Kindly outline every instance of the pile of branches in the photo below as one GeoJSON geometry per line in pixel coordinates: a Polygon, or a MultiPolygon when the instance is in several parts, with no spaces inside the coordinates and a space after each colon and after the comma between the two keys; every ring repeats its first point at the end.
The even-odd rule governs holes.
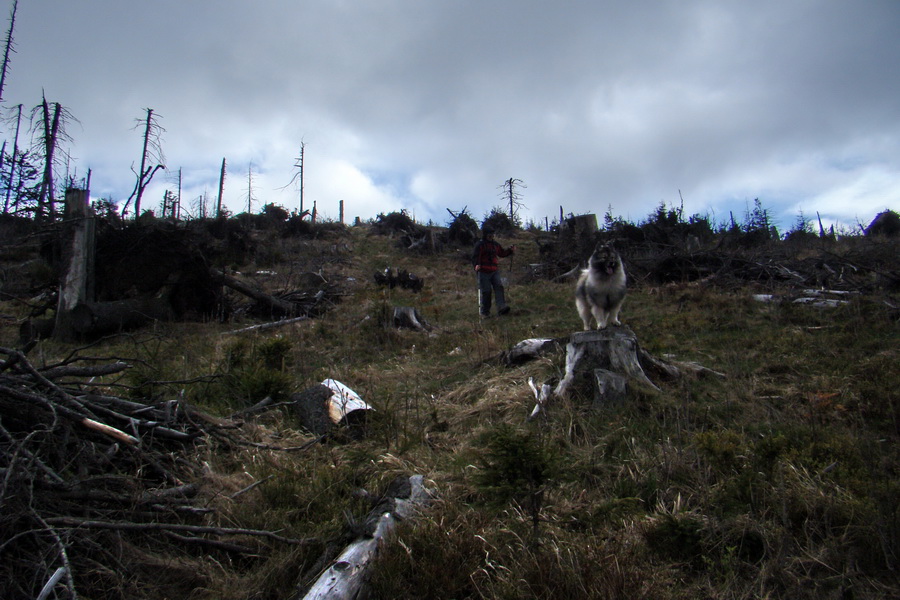
{"type": "Polygon", "coordinates": [[[270,537],[293,543],[270,532],[206,526],[205,516],[213,510],[200,504],[197,486],[189,482],[199,480],[200,468],[185,459],[186,452],[211,434],[226,439],[233,424],[216,422],[178,399],[145,403],[100,393],[95,378],[115,378],[130,366],[122,361],[108,363],[72,355],[59,363],[36,368],[20,350],[0,348],[0,598],[37,598],[43,588],[54,589],[55,597],[78,598],[78,591],[94,598],[122,588],[122,574],[133,573],[129,549],[174,544],[206,553],[257,553],[247,541],[270,537]]]}
{"type": "Polygon", "coordinates": [[[644,281],[654,284],[703,280],[725,285],[731,282],[738,285],[750,282],[771,286],[785,285],[797,287],[844,290],[871,293],[877,290],[892,292],[900,289],[900,272],[896,267],[896,254],[900,245],[896,242],[859,238],[846,241],[839,251],[827,243],[810,244],[799,248],[792,244],[780,242],[752,250],[719,247],[700,251],[689,251],[679,248],[671,248],[655,252],[634,253],[626,258],[629,274],[635,281],[644,281]]]}

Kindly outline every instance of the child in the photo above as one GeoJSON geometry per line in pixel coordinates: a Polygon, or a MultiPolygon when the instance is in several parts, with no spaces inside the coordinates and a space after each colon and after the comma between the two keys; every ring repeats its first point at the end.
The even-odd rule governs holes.
{"type": "Polygon", "coordinates": [[[494,230],[489,224],[485,224],[482,229],[483,238],[476,243],[473,251],[472,260],[477,276],[479,295],[479,309],[482,317],[489,317],[492,303],[492,292],[496,294],[498,315],[505,315],[510,312],[510,308],[506,303],[503,285],[498,271],[499,265],[499,258],[510,256],[517,250],[515,245],[505,249],[494,240],[494,230]]]}

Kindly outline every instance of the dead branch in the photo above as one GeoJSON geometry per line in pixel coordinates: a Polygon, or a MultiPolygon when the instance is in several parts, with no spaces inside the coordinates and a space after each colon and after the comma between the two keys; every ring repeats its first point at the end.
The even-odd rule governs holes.
{"type": "Polygon", "coordinates": [[[184,532],[224,536],[229,535],[243,535],[268,538],[283,543],[295,545],[306,545],[322,543],[319,538],[305,538],[301,539],[285,537],[270,531],[239,528],[229,528],[205,526],[197,526],[169,523],[154,522],[146,523],[122,522],[113,522],[81,519],[70,517],[52,517],[45,520],[49,524],[65,528],[73,528],[102,529],[124,531],[161,531],[184,532]]]}

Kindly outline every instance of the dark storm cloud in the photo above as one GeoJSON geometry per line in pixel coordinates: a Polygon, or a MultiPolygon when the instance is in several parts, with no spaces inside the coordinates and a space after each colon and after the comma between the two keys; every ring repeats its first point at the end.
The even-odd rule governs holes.
{"type": "Polygon", "coordinates": [[[739,215],[756,196],[788,226],[799,210],[851,224],[895,203],[900,192],[898,77],[900,6],[894,2],[616,2],[454,1],[320,2],[163,1],[147,6],[110,0],[75,3],[59,0],[19,5],[16,45],[4,102],[36,105],[44,88],[50,100],[63,102],[82,123],[72,130],[74,155],[82,172],[92,167],[94,194],[125,198],[134,185],[130,167],[138,158],[140,140],[133,121],[149,106],[160,114],[169,169],[183,169],[189,198],[214,189],[222,156],[230,163],[226,199],[233,210],[243,210],[251,161],[256,199],[296,207],[296,190],[277,191],[290,181],[301,141],[307,144],[307,196],[333,217],[342,198],[351,214],[365,217],[406,207],[421,220],[446,221],[446,210],[468,207],[476,217],[500,203],[498,186],[509,177],[523,179],[527,218],[607,210],[639,220],[661,202],[684,203],[686,211],[739,215]]]}

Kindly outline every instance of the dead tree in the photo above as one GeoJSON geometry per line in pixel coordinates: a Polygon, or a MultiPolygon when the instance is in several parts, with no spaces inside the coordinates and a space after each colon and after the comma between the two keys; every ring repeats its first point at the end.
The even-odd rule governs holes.
{"type": "MultiPolygon", "coordinates": [[[[17,162],[19,159],[19,150],[18,143],[20,130],[22,111],[23,105],[19,104],[17,107],[16,124],[13,145],[13,150],[11,156],[11,161],[9,169],[9,174],[3,212],[4,214],[8,214],[12,193],[14,188],[14,184],[17,167],[17,162]]],[[[21,176],[19,179],[21,183],[21,176]]]]}
{"type": "Polygon", "coordinates": [[[362,524],[364,533],[346,548],[303,596],[302,600],[348,600],[366,597],[366,585],[371,576],[372,562],[382,545],[386,543],[387,537],[399,521],[413,517],[430,498],[430,493],[424,485],[424,479],[422,475],[405,476],[400,474],[389,486],[362,524]]]}
{"type": "Polygon", "coordinates": [[[247,183],[247,214],[251,214],[252,210],[252,205],[255,199],[252,192],[252,162],[250,162],[248,166],[247,183]]]}
{"type": "Polygon", "coordinates": [[[76,338],[77,334],[73,318],[75,309],[81,305],[87,304],[92,300],[91,285],[93,274],[94,226],[93,213],[88,204],[87,190],[69,189],[66,195],[65,218],[68,234],[67,265],[60,286],[58,305],[54,332],[54,336],[65,341],[70,341],[76,338]]]}
{"type": "Polygon", "coordinates": [[[44,157],[43,176],[40,187],[35,217],[36,222],[40,223],[45,215],[52,220],[55,212],[54,185],[54,157],[60,135],[60,124],[63,113],[63,109],[59,103],[53,103],[53,113],[44,95],[41,105],[34,110],[40,111],[41,132],[38,149],[44,157]]]}
{"type": "Polygon", "coordinates": [[[513,178],[509,178],[500,186],[502,190],[502,196],[509,206],[509,216],[510,220],[514,225],[516,222],[516,210],[525,206],[521,203],[521,195],[517,188],[522,187],[526,187],[521,179],[513,178]]]}
{"type": "Polygon", "coordinates": [[[224,183],[226,172],[226,158],[223,157],[220,173],[217,201],[216,208],[216,218],[220,217],[222,214],[222,200],[224,188],[224,183]]]}
{"type": "Polygon", "coordinates": [[[165,168],[165,161],[161,147],[161,133],[165,131],[158,123],[158,116],[154,117],[154,109],[146,108],[147,115],[145,119],[137,119],[137,126],[144,125],[143,146],[139,170],[135,173],[137,178],[135,188],[125,205],[123,216],[132,198],[135,198],[135,217],[140,216],[140,207],[143,194],[156,172],[165,168]],[[148,161],[158,163],[153,166],[148,166],[148,161]]]}
{"type": "Polygon", "coordinates": [[[275,313],[292,317],[300,316],[301,307],[295,303],[277,298],[227,275],[223,272],[211,267],[210,274],[213,279],[268,307],[275,313]]]}
{"type": "Polygon", "coordinates": [[[18,1],[14,0],[10,14],[10,25],[6,36],[4,56],[3,61],[2,68],[0,68],[0,102],[3,98],[3,91],[5,87],[5,80],[9,65],[10,55],[13,51],[13,37],[18,1]]]}

